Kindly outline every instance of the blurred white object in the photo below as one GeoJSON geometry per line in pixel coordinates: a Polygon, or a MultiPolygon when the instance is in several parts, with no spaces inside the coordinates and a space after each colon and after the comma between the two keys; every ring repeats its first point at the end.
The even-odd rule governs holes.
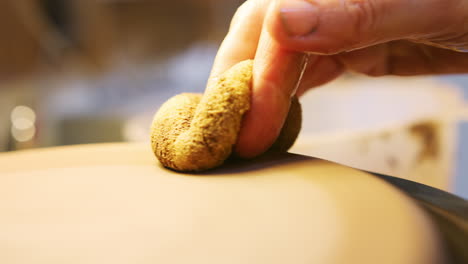
{"type": "Polygon", "coordinates": [[[299,138],[291,152],[304,154],[340,163],[352,167],[396,176],[420,182],[428,185],[447,190],[452,189],[455,147],[456,141],[456,124],[463,107],[462,97],[456,88],[425,78],[392,78],[364,79],[358,78],[349,80],[341,80],[311,91],[301,99],[304,115],[303,129],[299,138]]]}
{"type": "Polygon", "coordinates": [[[15,82],[4,82],[0,83],[0,152],[34,146],[37,143],[33,140],[36,135],[36,125],[39,118],[38,118],[34,109],[36,101],[34,99],[36,95],[35,93],[30,91],[33,84],[27,81],[17,81],[15,82]]]}
{"type": "Polygon", "coordinates": [[[12,111],[10,117],[12,125],[11,128],[11,132],[14,139],[19,142],[25,142],[31,140],[34,136],[36,132],[35,121],[36,123],[36,115],[33,109],[27,106],[21,105],[17,105],[12,111]]]}

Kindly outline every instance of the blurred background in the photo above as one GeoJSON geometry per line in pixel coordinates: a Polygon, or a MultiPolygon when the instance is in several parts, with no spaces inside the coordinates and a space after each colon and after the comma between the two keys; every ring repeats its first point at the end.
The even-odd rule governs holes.
{"type": "MultiPolygon", "coordinates": [[[[161,104],[170,97],[180,92],[202,92],[217,50],[228,28],[231,17],[243,0],[38,0],[1,0],[0,5],[0,152],[51,146],[118,141],[147,141],[151,117],[161,104]]],[[[468,98],[468,77],[462,75],[427,78],[384,78],[374,79],[348,75],[331,84],[308,93],[303,100],[305,121],[302,135],[295,147],[296,152],[317,156],[353,166],[401,176],[453,191],[468,198],[468,166],[468,123],[464,123],[466,115],[464,98],[468,98]]]]}

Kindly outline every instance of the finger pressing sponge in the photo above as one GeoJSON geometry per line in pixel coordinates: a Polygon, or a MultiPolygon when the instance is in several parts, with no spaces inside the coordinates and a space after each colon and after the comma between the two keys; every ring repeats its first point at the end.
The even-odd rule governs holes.
{"type": "MultiPolygon", "coordinates": [[[[237,140],[243,116],[250,106],[252,71],[253,61],[247,60],[235,65],[215,80],[211,81],[203,95],[186,93],[174,96],[162,105],[154,117],[151,127],[151,145],[156,156],[163,166],[179,171],[200,171],[210,169],[221,165],[231,154],[233,147],[237,140]]],[[[272,150],[285,151],[293,144],[300,130],[301,118],[301,108],[296,98],[292,103],[290,113],[277,142],[273,145],[272,150]]]]}

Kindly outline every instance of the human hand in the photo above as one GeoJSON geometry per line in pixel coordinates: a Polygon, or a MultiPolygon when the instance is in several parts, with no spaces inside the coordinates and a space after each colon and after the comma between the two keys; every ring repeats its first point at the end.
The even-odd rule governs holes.
{"type": "Polygon", "coordinates": [[[211,74],[211,78],[215,77],[240,61],[255,58],[254,64],[251,108],[244,118],[235,151],[240,157],[251,157],[261,154],[272,144],[279,133],[289,109],[290,99],[296,92],[299,96],[308,89],[333,80],[345,70],[349,70],[373,76],[460,73],[468,72],[468,52],[468,35],[468,0],[421,0],[417,1],[399,0],[247,0],[237,11],[231,23],[230,29],[218,52],[211,74]]]}

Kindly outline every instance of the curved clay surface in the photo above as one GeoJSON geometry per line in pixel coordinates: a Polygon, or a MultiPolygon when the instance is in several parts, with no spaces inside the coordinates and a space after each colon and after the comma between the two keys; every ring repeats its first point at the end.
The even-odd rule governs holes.
{"type": "MultiPolygon", "coordinates": [[[[238,63],[209,85],[204,95],[198,94],[182,94],[174,96],[161,106],[154,118],[151,129],[151,142],[154,154],[164,166],[180,171],[199,171],[213,168],[222,164],[230,155],[233,147],[237,140],[243,116],[250,109],[250,91],[253,61],[249,60],[238,63]]],[[[292,146],[299,132],[301,124],[300,105],[297,98],[293,101],[290,113],[278,140],[271,149],[277,151],[285,151],[292,146]]]]}
{"type": "Polygon", "coordinates": [[[318,159],[286,153],[267,155],[251,161],[236,161],[206,173],[193,175],[177,173],[156,165],[149,145],[121,143],[62,147],[0,154],[0,264],[50,264],[55,263],[92,264],[110,263],[115,264],[184,264],[188,263],[219,264],[307,264],[437,264],[444,247],[430,218],[412,200],[390,185],[366,173],[318,159]]]}

